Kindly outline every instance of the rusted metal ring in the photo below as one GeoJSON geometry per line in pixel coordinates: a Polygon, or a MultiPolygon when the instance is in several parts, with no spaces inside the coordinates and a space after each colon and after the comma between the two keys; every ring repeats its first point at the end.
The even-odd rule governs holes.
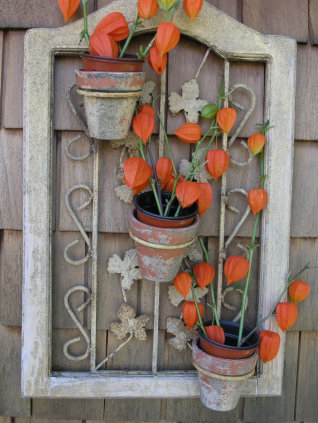
{"type": "Polygon", "coordinates": [[[143,93],[143,91],[127,92],[105,92],[87,91],[79,89],[77,91],[78,94],[89,97],[108,98],[119,98],[136,97],[140,97],[143,93]]]}
{"type": "Polygon", "coordinates": [[[166,245],[151,243],[141,239],[136,236],[130,231],[129,230],[129,234],[132,239],[136,242],[142,245],[156,249],[163,249],[170,250],[186,248],[190,246],[195,242],[194,238],[191,240],[185,243],[176,245],[166,245]]]}
{"type": "Polygon", "coordinates": [[[253,376],[255,372],[254,368],[251,372],[250,372],[246,374],[237,376],[222,375],[208,371],[202,368],[194,362],[193,361],[193,366],[201,373],[209,377],[211,377],[215,379],[220,380],[235,381],[246,380],[253,376]]]}

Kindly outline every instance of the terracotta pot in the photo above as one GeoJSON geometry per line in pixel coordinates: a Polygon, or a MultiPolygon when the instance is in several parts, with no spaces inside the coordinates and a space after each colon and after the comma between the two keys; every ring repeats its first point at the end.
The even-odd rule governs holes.
{"type": "Polygon", "coordinates": [[[141,91],[145,80],[145,72],[104,72],[80,70],[75,71],[76,76],[76,80],[78,88],[85,90],[96,91],[119,92],[128,92],[141,91]]]}
{"type": "MultiPolygon", "coordinates": [[[[147,192],[141,193],[135,196],[134,202],[137,212],[137,218],[142,222],[153,226],[165,228],[179,228],[191,225],[194,221],[198,213],[198,207],[196,203],[190,207],[182,210],[179,216],[175,218],[174,214],[179,204],[176,197],[171,208],[170,216],[162,216],[158,215],[158,211],[153,192],[148,190],[147,192]]],[[[172,193],[167,191],[162,191],[162,201],[165,210],[166,201],[170,199],[172,193]]]]}
{"type": "Polygon", "coordinates": [[[84,104],[88,130],[91,137],[104,140],[115,140],[125,138],[128,134],[135,108],[136,102],[142,93],[142,89],[145,78],[145,72],[88,72],[81,70],[76,72],[78,87],[78,93],[84,97],[84,104]]]}
{"type": "MultiPolygon", "coordinates": [[[[228,321],[219,321],[224,330],[225,334],[225,344],[221,344],[206,337],[199,328],[200,345],[203,351],[211,355],[218,357],[232,359],[242,359],[250,357],[254,354],[259,343],[260,339],[257,333],[252,334],[250,338],[241,347],[237,347],[239,328],[239,323],[228,321]]],[[[243,337],[250,333],[251,329],[244,325],[243,330],[243,337]]],[[[207,322],[203,325],[211,325],[213,322],[207,322]]]]}
{"type": "Polygon", "coordinates": [[[239,400],[246,381],[253,376],[258,356],[256,352],[248,358],[242,359],[227,359],[213,356],[208,354],[201,349],[201,341],[198,336],[193,342],[193,349],[192,351],[193,363],[198,372],[198,378],[200,389],[200,398],[202,403],[209,409],[217,411],[229,411],[235,408],[239,400]]]}
{"type": "Polygon", "coordinates": [[[138,57],[134,55],[125,54],[123,58],[106,57],[100,56],[91,55],[87,53],[83,53],[81,56],[84,70],[88,71],[117,72],[141,72],[145,59],[138,59],[138,57]]]}
{"type": "Polygon", "coordinates": [[[149,280],[159,282],[168,282],[173,280],[178,272],[182,261],[185,255],[188,246],[192,244],[198,228],[199,220],[197,216],[193,224],[184,228],[161,228],[149,225],[138,220],[135,208],[130,214],[130,235],[135,240],[138,257],[139,267],[143,277],[149,280]]]}

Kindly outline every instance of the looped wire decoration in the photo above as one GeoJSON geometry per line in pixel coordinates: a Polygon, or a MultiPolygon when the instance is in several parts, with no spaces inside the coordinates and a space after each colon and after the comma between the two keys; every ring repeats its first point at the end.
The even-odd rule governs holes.
{"type": "MultiPolygon", "coordinates": [[[[249,118],[253,111],[255,107],[256,102],[256,98],[255,94],[252,89],[244,84],[236,84],[231,88],[229,92],[228,97],[233,106],[234,106],[239,110],[244,110],[243,106],[233,100],[233,94],[237,89],[241,89],[246,90],[249,95],[251,101],[250,108],[248,109],[239,125],[230,139],[228,143],[228,149],[231,147],[249,118]]],[[[246,150],[248,154],[248,159],[244,162],[239,162],[235,160],[231,157],[231,162],[235,165],[242,167],[247,166],[251,161],[253,157],[251,152],[248,147],[244,141],[242,141],[241,144],[246,150]]]]}
{"type": "MultiPolygon", "coordinates": [[[[235,292],[243,296],[243,292],[244,293],[242,289],[233,287],[227,287],[222,293],[221,298],[222,306],[227,309],[232,311],[235,312],[237,311],[236,307],[229,304],[225,301],[225,296],[231,292],[235,292]]],[[[232,321],[235,322],[239,321],[241,317],[241,310],[233,319],[232,321]]],[[[246,310],[248,303],[248,298],[245,305],[245,310],[246,310]]]]}
{"type": "Polygon", "coordinates": [[[81,337],[76,337],[71,339],[64,344],[63,348],[63,352],[66,357],[70,360],[75,361],[79,361],[87,358],[89,354],[90,350],[90,339],[82,324],[72,309],[69,303],[69,298],[72,293],[79,291],[85,292],[88,296],[87,300],[77,308],[77,312],[81,312],[90,304],[91,300],[91,294],[88,288],[84,286],[75,286],[69,289],[66,293],[64,297],[64,304],[67,311],[69,315],[74,322],[81,333],[87,344],[87,348],[85,352],[81,355],[77,356],[70,354],[68,350],[71,345],[81,340],[81,337]]]}
{"type": "Polygon", "coordinates": [[[71,247],[75,246],[79,241],[78,239],[73,241],[66,246],[64,250],[64,257],[66,261],[70,264],[75,265],[80,265],[86,263],[92,253],[91,248],[91,243],[89,238],[84,229],[82,224],[76,214],[70,202],[70,198],[73,192],[81,189],[87,191],[89,194],[89,198],[84,204],[77,208],[77,211],[81,211],[88,207],[91,203],[93,199],[93,191],[86,185],[76,185],[71,188],[66,194],[65,199],[66,206],[73,220],[80,232],[88,248],[88,251],[85,257],[79,260],[74,260],[69,257],[68,253],[71,247]]]}
{"type": "MultiPolygon", "coordinates": [[[[228,247],[239,230],[246,220],[250,212],[250,207],[247,202],[247,206],[245,211],[241,218],[228,238],[225,244],[225,249],[228,248],[228,247]]],[[[228,204],[229,200],[229,196],[235,193],[238,193],[244,195],[247,199],[248,195],[247,193],[244,189],[240,188],[235,188],[237,189],[229,190],[225,198],[225,203],[228,209],[229,209],[238,214],[240,211],[235,207],[228,204]]]]}
{"type": "Polygon", "coordinates": [[[90,146],[88,151],[84,154],[81,156],[76,156],[71,153],[70,148],[71,146],[82,138],[82,135],[77,135],[69,141],[65,148],[65,152],[68,158],[75,161],[81,161],[85,160],[93,154],[94,148],[93,143],[91,139],[89,139],[90,146]]]}

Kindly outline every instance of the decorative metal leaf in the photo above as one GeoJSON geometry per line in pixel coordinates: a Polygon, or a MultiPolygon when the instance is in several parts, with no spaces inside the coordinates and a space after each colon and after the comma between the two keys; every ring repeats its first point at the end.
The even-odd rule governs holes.
{"type": "Polygon", "coordinates": [[[131,190],[128,186],[124,185],[122,185],[114,188],[114,191],[119,199],[128,204],[132,204],[133,202],[133,194],[131,190]]]}
{"type": "Polygon", "coordinates": [[[134,309],[126,303],[123,303],[118,310],[117,315],[121,322],[117,322],[111,323],[111,330],[118,339],[123,340],[128,334],[134,334],[135,338],[139,340],[146,340],[147,336],[145,328],[149,320],[149,316],[143,315],[136,317],[136,313],[134,309]]]}
{"type": "Polygon", "coordinates": [[[154,81],[150,80],[151,81],[146,81],[143,87],[143,93],[139,100],[140,104],[148,104],[152,101],[153,97],[153,94],[156,87],[156,83],[154,81]]]}
{"type": "MultiPolygon", "coordinates": [[[[168,288],[168,296],[172,304],[176,307],[183,301],[185,300],[185,299],[176,289],[174,285],[170,285],[168,288]]],[[[198,300],[200,299],[207,294],[208,290],[207,288],[202,289],[198,287],[196,288],[195,289],[195,293],[198,300]]],[[[186,301],[193,301],[193,299],[191,291],[190,291],[186,299],[186,301]]]]}
{"type": "Polygon", "coordinates": [[[169,108],[172,114],[176,114],[182,110],[184,111],[187,122],[198,123],[199,118],[199,114],[204,106],[209,103],[205,100],[199,100],[199,87],[196,80],[192,79],[184,84],[182,87],[182,96],[174,92],[172,92],[169,98],[169,108]]]}
{"type": "Polygon", "coordinates": [[[201,261],[203,260],[203,256],[202,251],[200,251],[197,247],[195,243],[194,243],[189,247],[187,248],[186,255],[191,261],[201,261]]]}
{"type": "Polygon", "coordinates": [[[113,149],[116,149],[124,146],[128,149],[128,153],[129,157],[138,157],[140,156],[139,143],[139,138],[133,131],[129,131],[129,132],[126,138],[121,140],[114,140],[110,141],[113,149]]]}
{"type": "Polygon", "coordinates": [[[123,261],[116,253],[109,259],[108,266],[108,270],[109,274],[115,274],[117,273],[121,275],[121,285],[124,290],[130,290],[130,289],[134,282],[134,280],[141,280],[142,276],[138,266],[138,261],[136,249],[129,249],[125,254],[123,261]]]}
{"type": "Polygon", "coordinates": [[[196,337],[197,333],[197,324],[189,331],[183,321],[177,318],[168,317],[166,324],[167,333],[170,333],[176,336],[169,339],[168,342],[173,348],[180,351],[184,351],[187,347],[187,342],[192,341],[196,337]]]}

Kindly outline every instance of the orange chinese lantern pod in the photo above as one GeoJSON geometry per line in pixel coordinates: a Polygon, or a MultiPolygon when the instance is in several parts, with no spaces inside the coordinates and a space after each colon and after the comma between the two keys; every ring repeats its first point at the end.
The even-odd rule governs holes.
{"type": "Polygon", "coordinates": [[[194,276],[196,280],[198,286],[202,289],[203,289],[208,285],[211,283],[214,278],[215,274],[215,270],[213,266],[211,264],[204,262],[194,265],[193,270],[194,276]]]}
{"type": "MultiPolygon", "coordinates": [[[[195,303],[192,301],[185,301],[183,305],[182,311],[183,319],[189,330],[196,324],[199,319],[198,313],[197,312],[195,303]]],[[[198,303],[198,306],[201,317],[203,316],[204,310],[204,306],[200,303],[198,303]]]]}
{"type": "Polygon", "coordinates": [[[172,162],[170,158],[159,158],[156,165],[156,170],[157,176],[160,181],[161,189],[165,188],[165,187],[168,183],[170,179],[173,175],[173,167],[172,162]]]}
{"type": "Polygon", "coordinates": [[[124,165],[124,182],[132,191],[134,195],[146,188],[148,186],[150,177],[153,173],[152,168],[144,159],[137,157],[132,158],[126,158],[124,165]]]}
{"type": "Polygon", "coordinates": [[[104,31],[108,34],[112,36],[116,41],[120,41],[126,39],[129,34],[129,29],[128,24],[123,14],[119,12],[112,12],[101,20],[96,27],[93,34],[100,31],[104,31]]]}
{"type": "MultiPolygon", "coordinates": [[[[164,188],[165,188],[166,191],[168,191],[172,192],[173,190],[174,185],[175,181],[175,177],[172,175],[167,183],[164,188]]],[[[180,183],[184,181],[185,177],[186,176],[182,175],[181,176],[178,182],[179,183],[180,183]]]]}
{"type": "Polygon", "coordinates": [[[155,117],[153,116],[148,111],[146,112],[141,112],[136,115],[133,120],[133,127],[135,134],[143,140],[144,144],[148,144],[147,143],[153,132],[155,128],[155,117]]]}
{"type": "Polygon", "coordinates": [[[213,193],[211,185],[208,183],[198,183],[201,189],[201,194],[197,202],[199,210],[199,215],[202,216],[209,208],[212,203],[213,197],[213,193]]]}
{"type": "Polygon", "coordinates": [[[310,291],[310,286],[309,284],[299,280],[295,280],[290,284],[289,289],[289,294],[291,299],[293,303],[297,304],[297,303],[302,301],[309,295],[310,291]]]}
{"type": "Polygon", "coordinates": [[[152,106],[145,104],[147,105],[141,105],[138,110],[139,113],[143,112],[144,113],[148,113],[150,116],[155,117],[156,112],[154,108],[152,106]]]}
{"type": "Polygon", "coordinates": [[[183,0],[183,6],[185,13],[189,16],[191,20],[194,20],[196,17],[200,12],[203,6],[203,0],[183,0]]]}
{"type": "Polygon", "coordinates": [[[199,125],[198,124],[189,122],[182,125],[178,128],[179,129],[172,134],[176,135],[181,141],[188,143],[194,143],[201,139],[201,129],[199,125]]]}
{"type": "Polygon", "coordinates": [[[254,215],[263,209],[267,203],[268,198],[267,193],[264,189],[260,188],[258,189],[253,189],[249,191],[248,196],[248,203],[253,212],[254,215]]]}
{"type": "Polygon", "coordinates": [[[230,132],[234,125],[236,120],[236,110],[233,108],[223,108],[217,112],[217,121],[220,128],[223,132],[227,134],[230,132]]]}
{"type": "Polygon", "coordinates": [[[186,299],[191,289],[192,281],[191,277],[188,273],[184,272],[177,275],[174,280],[174,285],[177,291],[186,299]]]}
{"type": "Polygon", "coordinates": [[[58,0],[58,4],[61,11],[64,17],[65,23],[67,23],[73,16],[76,12],[80,4],[80,0],[58,0]]]}
{"type": "Polygon", "coordinates": [[[207,170],[215,180],[215,181],[226,172],[229,166],[230,161],[230,157],[228,153],[221,149],[218,149],[214,150],[209,150],[206,157],[206,165],[205,165],[207,170]]]}
{"type": "Polygon", "coordinates": [[[297,307],[294,303],[284,302],[286,303],[279,303],[276,308],[276,319],[278,323],[278,324],[282,331],[286,331],[288,329],[293,326],[297,319],[298,312],[297,307]]]}
{"type": "Polygon", "coordinates": [[[182,208],[186,208],[191,206],[197,201],[201,194],[201,189],[198,183],[189,181],[184,181],[186,182],[180,182],[177,184],[176,193],[179,203],[182,208]]]}
{"type": "Polygon", "coordinates": [[[265,363],[274,359],[277,355],[279,350],[280,344],[280,337],[278,333],[272,331],[266,330],[264,330],[259,332],[260,341],[259,350],[259,355],[262,361],[265,363]]]}
{"type": "Polygon", "coordinates": [[[248,146],[253,155],[254,156],[258,154],[263,150],[265,143],[265,137],[264,135],[259,133],[255,133],[248,138],[248,146]]]}
{"type": "Polygon", "coordinates": [[[150,48],[149,56],[147,56],[147,59],[148,63],[153,70],[158,74],[162,74],[165,69],[167,65],[167,54],[165,54],[161,55],[159,51],[155,45],[150,48]]]}
{"type": "Polygon", "coordinates": [[[208,338],[218,343],[223,344],[225,343],[225,336],[224,329],[220,326],[215,325],[211,325],[209,326],[205,326],[205,328],[208,338]]]}
{"type": "Polygon", "coordinates": [[[118,57],[118,46],[116,42],[113,37],[108,34],[104,31],[99,31],[93,33],[90,38],[89,49],[89,54],[101,56],[112,57],[118,57]]]}
{"type": "Polygon", "coordinates": [[[139,0],[137,5],[139,17],[143,19],[149,19],[156,14],[159,10],[159,8],[157,0],[139,0]]]}
{"type": "Polygon", "coordinates": [[[224,268],[224,272],[227,279],[227,285],[229,285],[233,282],[239,281],[240,280],[244,278],[247,274],[249,270],[250,266],[249,262],[243,257],[241,256],[231,255],[226,261],[224,268]]]}
{"type": "Polygon", "coordinates": [[[179,41],[180,37],[180,31],[173,23],[169,23],[163,22],[158,26],[155,44],[161,56],[175,48],[179,41]]]}

